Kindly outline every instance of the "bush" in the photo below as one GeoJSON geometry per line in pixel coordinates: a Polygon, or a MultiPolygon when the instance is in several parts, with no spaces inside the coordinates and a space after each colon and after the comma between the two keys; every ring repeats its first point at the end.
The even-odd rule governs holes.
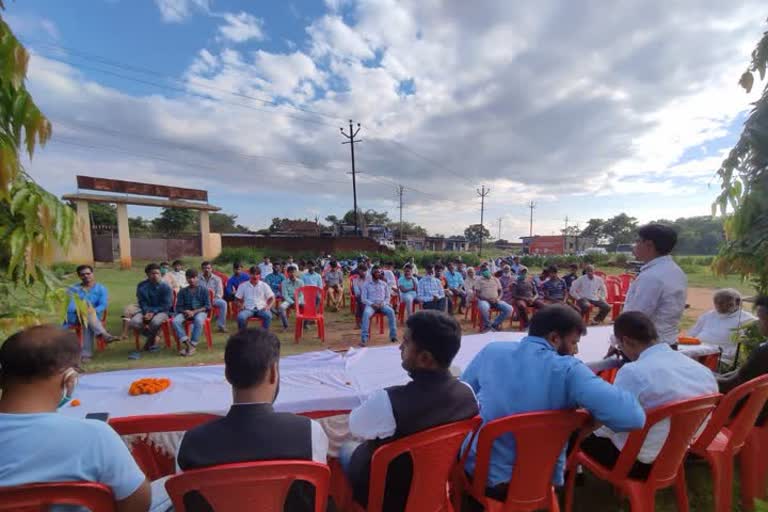
{"type": "Polygon", "coordinates": [[[60,262],[58,263],[54,263],[51,267],[51,269],[56,276],[60,279],[68,275],[75,274],[76,272],[77,264],[64,262],[60,262]]]}

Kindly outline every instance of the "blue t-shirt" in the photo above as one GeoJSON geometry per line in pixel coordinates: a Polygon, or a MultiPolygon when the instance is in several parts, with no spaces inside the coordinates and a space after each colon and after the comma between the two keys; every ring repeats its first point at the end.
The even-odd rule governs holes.
{"type": "Polygon", "coordinates": [[[27,484],[69,481],[87,481],[100,483],[110,487],[116,500],[122,500],[133,494],[145,480],[145,476],[138,466],[121,438],[107,423],[97,420],[86,420],[68,417],[56,413],[10,414],[0,413],[0,485],[11,486],[27,484]]]}

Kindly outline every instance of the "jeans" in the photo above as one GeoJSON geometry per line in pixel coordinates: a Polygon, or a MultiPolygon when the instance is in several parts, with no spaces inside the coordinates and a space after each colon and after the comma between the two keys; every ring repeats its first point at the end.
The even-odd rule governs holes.
{"type": "Polygon", "coordinates": [[[358,441],[348,440],[341,444],[339,448],[339,462],[345,475],[349,475],[351,459],[354,452],[362,443],[358,441]]]}
{"type": "Polygon", "coordinates": [[[223,329],[225,326],[227,315],[228,306],[226,301],[220,298],[218,299],[214,299],[212,303],[212,307],[218,308],[219,312],[217,320],[217,325],[223,329]]]}
{"type": "Polygon", "coordinates": [[[439,299],[426,302],[422,302],[422,310],[431,310],[446,311],[446,298],[444,297],[439,299]]]}
{"type": "Polygon", "coordinates": [[[407,292],[400,292],[400,298],[401,302],[406,306],[404,306],[405,312],[405,318],[408,318],[413,312],[413,304],[418,294],[414,291],[409,291],[407,292]]]}
{"type": "Polygon", "coordinates": [[[193,316],[193,324],[190,338],[188,338],[184,326],[184,324],[187,319],[183,314],[179,313],[174,316],[172,323],[178,339],[181,343],[189,341],[192,346],[196,346],[198,342],[204,325],[207,318],[207,312],[200,312],[193,316]]]}
{"type": "Polygon", "coordinates": [[[255,310],[243,309],[237,316],[238,329],[241,330],[247,328],[248,319],[255,316],[263,319],[264,329],[269,329],[271,323],[272,317],[271,312],[267,309],[259,310],[255,310]]]}
{"type": "Polygon", "coordinates": [[[599,309],[599,312],[594,319],[596,323],[597,322],[602,322],[611,310],[611,306],[604,301],[600,300],[593,300],[582,298],[577,300],[577,305],[580,310],[582,315],[587,313],[591,304],[599,309]]]}
{"type": "Polygon", "coordinates": [[[540,309],[545,306],[541,301],[537,300],[516,298],[518,299],[513,299],[512,304],[516,312],[522,328],[524,328],[529,324],[528,311],[528,307],[532,307],[536,310],[540,309]]]}
{"type": "Polygon", "coordinates": [[[82,345],[81,357],[91,357],[93,353],[94,341],[97,336],[103,336],[107,334],[106,330],[103,326],[99,318],[94,311],[89,311],[87,317],[87,325],[81,329],[82,335],[82,345]]]}
{"type": "Polygon", "coordinates": [[[483,329],[492,328],[497,329],[512,312],[512,307],[508,304],[502,301],[498,301],[494,305],[484,300],[478,300],[478,309],[481,315],[483,329]],[[493,323],[494,324],[490,324],[490,310],[493,309],[499,311],[499,314],[493,323]]]}
{"type": "Polygon", "coordinates": [[[292,302],[283,301],[279,307],[278,313],[283,327],[288,328],[287,310],[296,305],[292,302]]]}
{"type": "Polygon", "coordinates": [[[168,314],[164,312],[156,313],[149,322],[145,323],[143,317],[143,313],[139,312],[132,317],[129,324],[131,328],[140,331],[144,330],[146,341],[146,348],[153,346],[155,338],[158,332],[162,327],[164,323],[168,320],[168,314]]]}
{"type": "MultiPolygon", "coordinates": [[[[370,324],[371,319],[377,311],[371,306],[366,305],[364,309],[362,317],[361,336],[361,341],[364,345],[368,340],[370,324]]],[[[389,328],[389,334],[391,340],[397,337],[397,333],[395,313],[391,306],[383,304],[378,311],[382,313],[387,317],[389,328]]]]}
{"type": "Polygon", "coordinates": [[[451,289],[446,291],[447,298],[449,298],[448,304],[449,312],[453,313],[453,297],[456,296],[460,297],[459,305],[459,309],[465,307],[466,303],[466,294],[463,290],[455,289],[451,289]]]}

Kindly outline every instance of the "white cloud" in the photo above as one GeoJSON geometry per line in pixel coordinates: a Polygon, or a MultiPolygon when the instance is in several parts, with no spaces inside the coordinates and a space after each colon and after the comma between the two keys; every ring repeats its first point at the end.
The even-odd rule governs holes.
{"type": "Polygon", "coordinates": [[[197,10],[208,12],[210,8],[209,0],[155,0],[156,5],[160,11],[161,17],[165,22],[172,23],[177,23],[192,15],[193,12],[197,10]]]}
{"type": "Polygon", "coordinates": [[[261,40],[265,38],[263,30],[263,20],[245,12],[238,13],[225,13],[220,16],[225,20],[225,24],[219,27],[219,33],[222,39],[237,43],[241,43],[252,39],[261,40]]]}
{"type": "Polygon", "coordinates": [[[48,18],[26,15],[9,14],[4,15],[5,20],[17,36],[28,38],[40,39],[43,35],[43,39],[47,39],[54,42],[60,40],[60,33],[55,23],[48,18]]]}

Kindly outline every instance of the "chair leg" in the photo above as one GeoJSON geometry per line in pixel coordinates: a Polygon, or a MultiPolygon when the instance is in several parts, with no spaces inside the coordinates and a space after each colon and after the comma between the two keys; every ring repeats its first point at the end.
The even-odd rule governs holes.
{"type": "Polygon", "coordinates": [[[575,479],[577,471],[577,466],[575,465],[567,471],[567,477],[565,485],[565,512],[572,512],[573,504],[573,497],[575,490],[575,479]]]}
{"type": "Polygon", "coordinates": [[[728,454],[722,453],[717,453],[709,461],[712,472],[714,503],[714,512],[730,512],[732,501],[733,471],[733,457],[728,454]]]}
{"type": "Polygon", "coordinates": [[[550,493],[550,495],[549,512],[560,512],[559,502],[558,501],[558,497],[554,488],[555,487],[552,487],[550,493]]]}
{"type": "Polygon", "coordinates": [[[382,335],[384,334],[384,316],[383,314],[379,314],[378,316],[379,330],[379,334],[382,335]]]}
{"type": "Polygon", "coordinates": [[[765,472],[761,466],[767,465],[768,463],[762,456],[760,444],[758,436],[758,429],[755,428],[748,436],[745,444],[738,455],[739,459],[739,468],[741,487],[741,495],[742,509],[746,511],[750,511],[754,510],[754,499],[764,499],[766,485],[765,472]]]}
{"type": "Polygon", "coordinates": [[[631,512],[655,512],[655,491],[646,489],[644,486],[631,486],[628,490],[628,497],[630,502],[631,512]]]}
{"type": "Polygon", "coordinates": [[[678,512],[689,512],[689,502],[687,494],[687,486],[685,474],[684,464],[681,464],[675,481],[674,488],[678,512]]]}
{"type": "Polygon", "coordinates": [[[134,330],[135,340],[135,347],[137,352],[140,351],[140,343],[139,338],[140,340],[140,334],[138,330],[134,330]]]}
{"type": "Polygon", "coordinates": [[[321,341],[323,343],[325,342],[325,338],[324,319],[320,317],[317,321],[318,329],[318,334],[321,341]]]}
{"type": "Polygon", "coordinates": [[[210,319],[207,319],[204,326],[207,344],[207,349],[211,350],[213,345],[212,334],[211,324],[210,319]]]}
{"type": "Polygon", "coordinates": [[[301,336],[302,338],[303,330],[303,320],[299,319],[298,315],[297,314],[295,326],[295,331],[294,335],[295,339],[295,343],[299,343],[301,336]]]}

